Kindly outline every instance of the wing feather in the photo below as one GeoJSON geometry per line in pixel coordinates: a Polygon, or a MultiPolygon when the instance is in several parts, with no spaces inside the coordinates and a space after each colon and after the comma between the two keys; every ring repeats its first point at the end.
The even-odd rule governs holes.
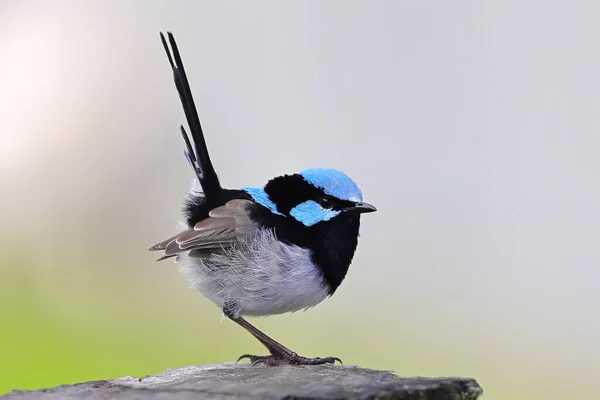
{"type": "Polygon", "coordinates": [[[202,257],[214,252],[219,251],[247,238],[255,226],[247,213],[247,207],[253,201],[237,199],[228,202],[224,205],[211,210],[207,218],[199,222],[192,228],[187,229],[182,232],[151,247],[149,251],[164,251],[163,259],[183,254],[187,254],[196,257],[202,257]]]}

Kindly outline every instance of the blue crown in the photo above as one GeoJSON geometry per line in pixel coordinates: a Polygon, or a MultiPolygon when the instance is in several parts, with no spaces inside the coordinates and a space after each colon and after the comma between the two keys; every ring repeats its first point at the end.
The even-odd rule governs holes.
{"type": "Polygon", "coordinates": [[[312,168],[301,171],[300,175],[304,177],[305,180],[314,186],[322,189],[327,194],[346,201],[360,202],[363,200],[362,193],[355,182],[343,172],[329,168],[312,168]]]}

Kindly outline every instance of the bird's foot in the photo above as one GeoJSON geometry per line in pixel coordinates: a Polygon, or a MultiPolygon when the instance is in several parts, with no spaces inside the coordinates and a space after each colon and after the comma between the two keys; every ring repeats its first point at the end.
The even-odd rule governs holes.
{"type": "Polygon", "coordinates": [[[337,361],[341,364],[342,362],[338,357],[320,357],[312,358],[304,357],[292,352],[289,354],[274,354],[267,356],[262,356],[246,354],[240,356],[236,362],[244,359],[248,359],[252,365],[264,364],[269,366],[288,365],[310,365],[333,364],[337,361]]]}

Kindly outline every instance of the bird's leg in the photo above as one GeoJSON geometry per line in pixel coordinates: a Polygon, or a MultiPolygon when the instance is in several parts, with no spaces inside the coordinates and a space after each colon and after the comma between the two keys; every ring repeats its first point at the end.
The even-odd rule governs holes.
{"type": "Polygon", "coordinates": [[[304,365],[316,365],[329,363],[333,364],[335,361],[342,362],[338,357],[310,358],[301,356],[286,347],[268,336],[241,317],[228,317],[233,321],[245,329],[264,345],[271,354],[270,356],[258,356],[246,354],[241,356],[238,361],[247,357],[252,364],[263,363],[269,365],[291,364],[304,365]]]}
{"type": "Polygon", "coordinates": [[[294,352],[268,336],[241,317],[230,315],[226,314],[231,320],[244,328],[266,347],[271,354],[270,356],[260,356],[245,354],[239,357],[237,361],[248,358],[252,364],[256,364],[263,363],[269,365],[291,364],[302,365],[316,365],[329,363],[332,364],[336,361],[342,363],[340,359],[336,357],[312,358],[303,357],[294,352]]]}

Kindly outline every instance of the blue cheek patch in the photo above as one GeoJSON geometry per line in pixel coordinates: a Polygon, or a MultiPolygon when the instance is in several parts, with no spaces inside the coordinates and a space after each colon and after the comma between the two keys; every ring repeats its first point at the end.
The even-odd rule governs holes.
{"type": "Polygon", "coordinates": [[[350,201],[359,202],[363,200],[362,193],[354,181],[344,173],[334,169],[326,168],[313,168],[304,170],[300,173],[304,178],[308,182],[314,186],[322,189],[327,194],[340,199],[350,201]]]}
{"type": "Polygon", "coordinates": [[[281,213],[277,210],[277,207],[274,202],[270,199],[268,195],[263,188],[259,188],[245,187],[241,189],[250,195],[254,201],[269,209],[269,210],[275,214],[285,216],[281,213]]]}
{"type": "Polygon", "coordinates": [[[322,208],[319,204],[312,200],[308,200],[296,206],[290,211],[290,215],[306,226],[311,226],[320,222],[327,221],[340,214],[340,211],[326,209],[322,208]]]}

